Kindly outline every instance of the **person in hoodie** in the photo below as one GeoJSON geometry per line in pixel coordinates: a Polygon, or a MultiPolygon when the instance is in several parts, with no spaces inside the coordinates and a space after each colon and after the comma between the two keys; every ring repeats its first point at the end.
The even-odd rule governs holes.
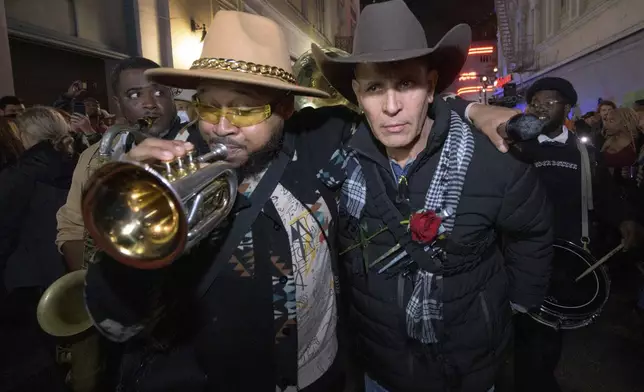
{"type": "Polygon", "coordinates": [[[1,274],[0,295],[0,343],[8,355],[1,358],[0,385],[9,386],[11,391],[24,391],[41,390],[55,391],[64,390],[64,373],[60,372],[55,362],[55,342],[41,331],[36,320],[36,309],[41,294],[48,286],[65,273],[65,267],[62,257],[57,251],[55,243],[56,231],[56,212],[65,203],[76,163],[70,127],[61,114],[54,109],[46,107],[33,107],[21,114],[16,121],[25,150],[16,163],[0,172],[0,217],[0,270],[1,274]]]}

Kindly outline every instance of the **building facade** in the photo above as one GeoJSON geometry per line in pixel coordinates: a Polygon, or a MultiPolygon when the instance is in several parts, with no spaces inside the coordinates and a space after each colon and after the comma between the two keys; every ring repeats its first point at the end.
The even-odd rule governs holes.
{"type": "Polygon", "coordinates": [[[26,104],[50,104],[75,80],[86,81],[89,93],[99,100],[104,107],[110,107],[111,86],[108,79],[113,65],[121,59],[131,56],[144,56],[165,66],[188,68],[200,55],[204,34],[214,15],[220,9],[242,10],[271,18],[281,25],[286,34],[293,62],[310,48],[311,42],[324,46],[334,46],[338,37],[351,37],[355,23],[350,16],[359,9],[359,0],[46,0],[0,0],[0,95],[16,95],[25,100],[26,104]]]}
{"type": "Polygon", "coordinates": [[[582,113],[595,109],[599,98],[615,101],[619,105],[629,106],[634,100],[644,98],[644,69],[642,65],[644,58],[644,1],[640,0],[495,0],[498,24],[500,74],[516,83],[520,94],[537,79],[546,76],[558,76],[568,79],[575,87],[579,95],[579,108],[582,113]]]}

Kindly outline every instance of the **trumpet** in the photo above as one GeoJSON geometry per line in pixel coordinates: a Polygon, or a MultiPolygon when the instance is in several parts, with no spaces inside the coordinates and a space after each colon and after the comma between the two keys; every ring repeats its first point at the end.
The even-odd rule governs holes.
{"type": "MultiPolygon", "coordinates": [[[[217,145],[208,153],[198,157],[193,149],[185,155],[172,160],[150,164],[137,162],[117,161],[108,162],[99,167],[89,179],[82,197],[82,213],[86,228],[95,242],[96,246],[118,262],[140,269],[154,269],[166,266],[203,239],[219,225],[231,211],[236,197],[238,181],[234,167],[224,161],[229,153],[224,145],[217,145]]],[[[121,132],[132,134],[137,143],[148,137],[144,134],[130,128],[116,129],[107,137],[113,139],[121,132]]],[[[106,146],[113,142],[108,140],[106,146]]]]}
{"type": "MultiPolygon", "coordinates": [[[[113,148],[116,140],[119,136],[125,136],[126,138],[125,142],[126,146],[132,144],[132,142],[137,144],[142,142],[147,137],[143,132],[153,124],[154,120],[148,117],[139,118],[134,126],[124,125],[116,125],[112,126],[106,130],[101,139],[98,150],[98,157],[100,165],[110,162],[112,159],[113,148]]],[[[180,130],[181,131],[194,123],[189,123],[180,130]]]]}

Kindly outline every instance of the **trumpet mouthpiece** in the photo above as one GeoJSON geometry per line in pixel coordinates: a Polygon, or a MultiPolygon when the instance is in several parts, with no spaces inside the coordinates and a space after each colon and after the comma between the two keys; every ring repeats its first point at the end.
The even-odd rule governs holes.
{"type": "Polygon", "coordinates": [[[145,129],[151,127],[155,120],[154,118],[148,117],[144,117],[137,120],[137,125],[140,127],[138,128],[145,129]]]}
{"type": "Polygon", "coordinates": [[[215,144],[211,149],[211,153],[213,158],[216,159],[225,159],[228,155],[228,150],[226,146],[222,144],[215,144]]]}

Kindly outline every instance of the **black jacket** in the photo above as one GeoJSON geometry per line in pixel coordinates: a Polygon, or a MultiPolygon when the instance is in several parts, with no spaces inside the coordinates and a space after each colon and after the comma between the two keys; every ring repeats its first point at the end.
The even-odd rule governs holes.
{"type": "MultiPolygon", "coordinates": [[[[543,143],[539,144],[536,140],[522,145],[521,158],[534,165],[541,181],[553,205],[554,217],[553,225],[555,237],[582,246],[581,239],[582,234],[581,225],[581,155],[577,145],[577,135],[569,131],[566,143],[543,143]]],[[[588,212],[590,218],[597,221],[602,225],[602,229],[616,230],[623,221],[639,219],[638,210],[627,201],[621,198],[620,188],[616,185],[605,167],[595,158],[596,150],[591,146],[586,146],[589,153],[592,177],[593,210],[588,212]]],[[[598,231],[590,228],[591,245],[600,240],[598,231]]]]}
{"type": "Polygon", "coordinates": [[[64,153],[55,150],[49,142],[41,142],[25,152],[16,165],[8,168],[0,173],[0,217],[0,267],[9,287],[36,287],[45,288],[57,278],[64,273],[64,265],[54,243],[56,235],[56,212],[65,202],[68,193],[75,164],[75,160],[64,153]]]}
{"type": "Polygon", "coordinates": [[[42,331],[36,320],[36,308],[41,295],[48,285],[65,273],[65,265],[54,243],[56,235],[56,211],[65,202],[75,164],[74,159],[56,150],[47,142],[42,142],[25,151],[16,164],[0,172],[0,283],[0,345],[13,354],[0,357],[0,384],[9,390],[24,391],[38,390],[65,391],[64,374],[59,372],[53,358],[54,339],[42,331]]]}
{"type": "MultiPolygon", "coordinates": [[[[483,392],[491,387],[504,350],[511,335],[511,301],[528,309],[540,304],[545,294],[549,276],[552,247],[551,213],[544,189],[539,183],[533,168],[516,160],[508,154],[500,154],[484,135],[474,129],[475,147],[456,215],[455,226],[447,242],[447,260],[444,264],[442,333],[438,335],[439,344],[423,345],[407,337],[404,315],[413,285],[408,279],[388,279],[372,270],[365,275],[364,256],[373,261],[397,243],[388,231],[372,239],[365,250],[356,249],[344,255],[342,261],[350,286],[350,324],[356,335],[356,353],[369,376],[390,391],[450,391],[483,392]],[[497,245],[502,240],[503,250],[497,245]]],[[[368,160],[376,163],[388,194],[404,217],[422,207],[449,128],[450,110],[442,100],[434,102],[431,115],[435,120],[426,148],[414,161],[408,173],[409,205],[395,202],[397,191],[389,161],[367,126],[360,127],[348,146],[357,152],[361,165],[368,160]]],[[[345,249],[359,241],[357,224],[366,229],[367,235],[375,232],[385,224],[376,210],[367,184],[367,200],[359,221],[341,212],[341,247],[345,249]]]]}

